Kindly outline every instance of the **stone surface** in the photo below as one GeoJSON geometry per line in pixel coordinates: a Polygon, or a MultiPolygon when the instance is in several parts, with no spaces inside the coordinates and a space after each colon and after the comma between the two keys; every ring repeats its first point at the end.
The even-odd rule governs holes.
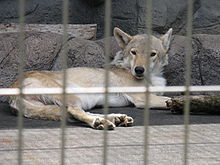
{"type": "MultiPolygon", "coordinates": [[[[171,165],[183,164],[184,152],[184,127],[181,125],[171,125],[169,126],[166,125],[162,126],[148,126],[148,157],[149,164],[156,165],[160,164],[167,165],[171,165]]],[[[99,165],[103,164],[103,131],[94,130],[90,128],[84,128],[80,127],[76,128],[66,128],[65,135],[65,164],[70,165],[76,165],[80,164],[87,165],[99,165]]],[[[35,164],[44,164],[55,165],[60,164],[61,158],[61,131],[59,127],[54,129],[24,129],[22,133],[23,135],[23,147],[22,156],[24,165],[35,164]]],[[[137,165],[144,164],[144,132],[145,126],[135,126],[137,127],[123,128],[118,128],[113,131],[108,131],[107,146],[107,164],[112,165],[116,164],[119,165],[137,165]]],[[[189,141],[187,163],[195,165],[215,165],[220,164],[220,124],[211,124],[203,125],[190,125],[188,143],[189,141]]],[[[17,164],[18,131],[14,129],[0,130],[0,162],[3,164],[17,164]]]]}
{"type": "Polygon", "coordinates": [[[200,62],[199,64],[201,75],[201,81],[202,85],[219,85],[220,83],[220,46],[219,48],[220,42],[220,35],[194,35],[194,39],[197,43],[198,47],[199,61],[200,62]]]}
{"type": "MultiPolygon", "coordinates": [[[[172,38],[171,45],[168,55],[169,53],[169,63],[165,68],[165,76],[167,79],[167,85],[172,86],[177,86],[181,85],[181,86],[185,84],[185,79],[184,75],[185,71],[185,56],[190,54],[187,53],[188,49],[188,41],[186,37],[176,35],[172,38]]],[[[202,85],[201,83],[200,76],[200,72],[198,64],[199,64],[199,55],[197,52],[197,46],[194,41],[193,43],[193,47],[192,64],[192,70],[191,68],[192,73],[192,77],[191,84],[194,85],[202,85]]]]}
{"type": "MultiPolygon", "coordinates": [[[[153,24],[153,31],[160,34],[166,32],[171,26],[174,30],[174,34],[179,34],[183,35],[186,31],[187,7],[187,2],[180,0],[153,0],[153,10],[152,8],[153,16],[152,22],[153,24]]],[[[145,32],[146,18],[146,11],[147,9],[146,0],[138,0],[134,1],[126,0],[122,1],[112,0],[112,30],[115,26],[119,27],[125,31],[130,34],[134,34],[141,33],[145,32]]],[[[194,0],[194,7],[193,16],[194,28],[193,33],[220,34],[219,18],[219,14],[218,10],[220,5],[219,0],[206,1],[204,0],[194,0]]],[[[98,38],[103,37],[104,31],[104,2],[102,3],[95,0],[92,2],[88,0],[86,1],[74,0],[75,6],[71,13],[76,16],[76,17],[71,20],[76,23],[98,23],[98,38]],[[85,10],[78,10],[82,8],[85,10]]]]}
{"type": "MultiPolygon", "coordinates": [[[[67,57],[68,55],[67,62],[67,66],[70,67],[80,67],[78,66],[85,67],[103,67],[104,61],[104,51],[100,45],[99,45],[95,42],[78,38],[73,38],[67,41],[67,57]]],[[[62,58],[64,54],[64,49],[62,49],[58,58],[55,60],[54,65],[52,69],[55,70],[59,70],[63,68],[62,65],[62,58]]]]}
{"type": "MultiPolygon", "coordinates": [[[[62,39],[60,35],[50,33],[30,32],[26,32],[28,33],[25,33],[25,39],[24,41],[26,54],[24,58],[24,71],[37,70],[49,70],[53,67],[53,62],[56,58],[61,47],[62,39]]],[[[15,79],[18,74],[18,67],[20,63],[19,53],[18,36],[19,33],[7,33],[3,34],[0,34],[0,75],[1,73],[0,80],[0,88],[10,86],[15,79]]]]}
{"type": "Polygon", "coordinates": [[[120,49],[121,51],[121,49],[118,45],[114,37],[111,37],[107,38],[106,40],[106,38],[94,41],[99,45],[100,45],[103,50],[105,49],[105,42],[107,42],[108,44],[108,41],[111,45],[111,51],[110,58],[113,59],[116,54],[120,49]]]}
{"type": "MultiPolygon", "coordinates": [[[[96,38],[97,25],[95,24],[78,25],[76,24],[68,24],[66,31],[68,35],[69,36],[75,38],[81,38],[89,40],[95,40],[96,38]]],[[[64,32],[63,31],[64,27],[63,24],[25,24],[24,27],[24,31],[31,31],[44,32],[48,32],[55,33],[63,35],[64,32]]],[[[0,24],[0,33],[17,32],[21,31],[20,30],[20,25],[16,23],[3,23],[5,24],[0,24]]]]}
{"type": "MultiPolygon", "coordinates": [[[[62,0],[46,0],[48,1],[40,0],[30,0],[26,2],[25,15],[25,21],[29,23],[62,23],[62,0]]],[[[0,22],[4,23],[9,22],[18,22],[18,10],[19,4],[18,6],[18,1],[14,0],[1,0],[0,5],[0,22]]]]}
{"type": "MultiPolygon", "coordinates": [[[[104,51],[104,47],[106,39],[102,39],[94,41],[91,41],[78,38],[72,38],[68,41],[67,52],[68,58],[67,63],[68,67],[80,67],[78,66],[85,67],[96,67],[101,68],[99,67],[104,67],[105,59],[104,51]]],[[[115,55],[120,49],[120,47],[118,46],[114,37],[110,37],[109,43],[111,44],[111,50],[110,59],[113,59],[115,55]]],[[[62,55],[64,50],[62,49],[59,56],[54,63],[53,70],[58,70],[62,69],[62,55]]]]}
{"type": "MultiPolygon", "coordinates": [[[[167,28],[168,30],[171,26],[172,27],[174,31],[174,33],[178,33],[185,23],[186,15],[187,2],[186,1],[176,0],[153,0],[153,5],[152,14],[153,14],[152,18],[152,22],[153,30],[157,32],[158,33],[165,33],[167,28]]],[[[146,11],[147,13],[146,4],[146,0],[137,1],[138,8],[141,10],[137,11],[138,12],[137,16],[138,20],[138,32],[140,33],[144,33],[144,31],[146,24],[146,11]]]]}
{"type": "Polygon", "coordinates": [[[215,34],[219,34],[220,30],[220,11],[219,13],[220,5],[220,1],[218,0],[209,0],[211,1],[204,0],[200,0],[200,2],[198,10],[196,10],[193,16],[193,22],[196,33],[215,34]]]}
{"type": "MultiPolygon", "coordinates": [[[[161,34],[165,32],[171,27],[174,29],[174,34],[185,34],[186,29],[187,7],[187,2],[182,0],[153,0],[153,32],[161,34]]],[[[146,13],[146,0],[125,0],[121,1],[117,0],[112,0],[112,29],[116,26],[131,34],[143,33],[145,31],[146,13]]],[[[69,3],[69,23],[74,24],[88,24],[86,23],[98,24],[98,30],[97,37],[101,39],[104,35],[104,22],[105,20],[104,0],[71,0],[69,3]]],[[[220,4],[219,0],[213,0],[209,1],[205,0],[194,0],[193,23],[194,28],[193,33],[220,34],[220,11],[219,13],[220,4]]],[[[62,0],[29,0],[27,3],[25,13],[25,20],[27,23],[56,24],[62,23],[62,0]]],[[[0,22],[18,22],[18,2],[15,0],[0,0],[0,22]]]]}
{"type": "MultiPolygon", "coordinates": [[[[220,51],[219,47],[220,43],[220,35],[204,35],[198,34],[193,36],[192,44],[193,48],[192,60],[191,77],[191,85],[220,85],[220,51]]],[[[177,86],[185,84],[185,76],[184,78],[185,70],[185,57],[188,53],[187,52],[187,37],[175,35],[172,40],[171,45],[169,52],[169,64],[165,68],[165,76],[167,80],[167,86],[177,86]]],[[[194,94],[219,94],[220,92],[199,92],[194,94]]]]}

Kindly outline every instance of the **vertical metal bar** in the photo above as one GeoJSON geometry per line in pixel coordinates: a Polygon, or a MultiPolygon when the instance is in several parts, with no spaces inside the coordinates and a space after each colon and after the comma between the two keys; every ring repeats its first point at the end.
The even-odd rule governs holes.
{"type": "Polygon", "coordinates": [[[188,0],[187,3],[188,3],[187,22],[187,36],[188,40],[187,45],[187,52],[185,58],[185,65],[186,69],[185,80],[186,91],[185,92],[185,96],[184,115],[184,134],[185,132],[184,139],[184,165],[187,165],[188,163],[188,147],[189,129],[189,119],[190,103],[190,99],[189,97],[190,93],[189,88],[191,81],[191,69],[192,45],[192,22],[193,6],[193,2],[192,0],[188,0]]]}
{"type": "MultiPolygon", "coordinates": [[[[111,0],[106,0],[105,3],[105,35],[104,35],[106,39],[105,40],[105,50],[104,48],[105,54],[105,79],[104,83],[105,91],[105,99],[104,110],[105,120],[107,117],[107,115],[109,111],[108,102],[108,91],[107,89],[109,85],[109,62],[111,47],[111,41],[110,37],[111,33],[111,0]]],[[[105,126],[103,138],[103,165],[106,165],[107,163],[107,146],[108,136],[107,127],[105,126]]]]}
{"type": "Polygon", "coordinates": [[[150,94],[149,90],[150,76],[150,61],[149,57],[151,46],[151,41],[152,17],[152,0],[147,0],[146,5],[147,8],[146,31],[148,35],[147,52],[147,64],[146,80],[146,84],[145,103],[144,120],[145,131],[144,132],[144,163],[145,165],[148,164],[148,160],[149,152],[148,154],[149,148],[148,142],[149,130],[149,98],[150,94]]]}
{"type": "MultiPolygon", "coordinates": [[[[24,70],[23,67],[24,69],[25,51],[25,46],[24,42],[25,38],[24,31],[24,25],[25,17],[24,19],[25,7],[25,0],[19,0],[19,34],[18,38],[19,52],[19,65],[18,67],[19,75],[18,77],[19,87],[21,91],[23,87],[24,70]]],[[[22,159],[23,141],[23,133],[22,135],[23,127],[23,112],[25,107],[24,106],[22,98],[23,98],[23,94],[21,93],[19,96],[19,110],[17,123],[18,125],[18,164],[21,165],[23,160],[22,159]]]]}
{"type": "Polygon", "coordinates": [[[67,77],[66,71],[67,67],[67,51],[68,45],[67,41],[68,39],[67,35],[68,25],[68,14],[69,0],[63,0],[63,39],[62,37],[63,52],[61,56],[62,58],[63,76],[63,84],[62,89],[63,87],[62,100],[63,103],[62,108],[62,112],[61,129],[61,164],[64,165],[65,163],[65,147],[66,141],[65,136],[67,115],[66,100],[66,94],[65,92],[67,77]]]}

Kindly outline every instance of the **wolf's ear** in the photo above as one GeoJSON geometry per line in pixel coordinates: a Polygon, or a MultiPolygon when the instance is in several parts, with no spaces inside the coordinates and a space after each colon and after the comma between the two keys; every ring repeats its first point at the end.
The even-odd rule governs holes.
{"type": "Polygon", "coordinates": [[[131,36],[119,29],[120,28],[115,27],[114,30],[114,36],[119,46],[123,49],[125,48],[128,43],[129,43],[132,38],[131,36]]]}
{"type": "Polygon", "coordinates": [[[161,38],[163,45],[166,50],[166,52],[169,48],[172,34],[172,30],[173,31],[171,27],[167,32],[167,33],[162,36],[161,36],[160,40],[161,38]]]}

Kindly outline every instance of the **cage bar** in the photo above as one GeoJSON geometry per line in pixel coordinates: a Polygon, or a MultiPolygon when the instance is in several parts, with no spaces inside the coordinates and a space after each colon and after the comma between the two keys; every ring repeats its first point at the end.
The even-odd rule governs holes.
{"type": "Polygon", "coordinates": [[[146,82],[145,86],[146,86],[145,98],[145,102],[144,119],[144,156],[144,164],[147,165],[149,162],[149,143],[148,145],[149,137],[149,102],[149,98],[150,94],[149,90],[150,74],[149,70],[150,66],[149,57],[151,45],[152,41],[151,42],[152,24],[152,0],[147,0],[146,3],[147,12],[146,13],[146,32],[148,36],[147,51],[147,64],[146,82]]]}
{"type": "MultiPolygon", "coordinates": [[[[105,97],[104,106],[104,115],[105,119],[107,119],[107,115],[109,111],[108,102],[109,96],[108,98],[109,92],[108,93],[109,81],[109,67],[110,69],[109,62],[111,46],[110,38],[111,34],[111,23],[112,1],[110,0],[105,0],[105,14],[104,31],[104,35],[106,39],[104,45],[105,63],[105,77],[104,86],[105,88],[104,93],[105,97]]],[[[108,143],[108,136],[107,127],[105,124],[104,128],[103,139],[103,165],[107,165],[107,158],[108,152],[107,154],[108,147],[107,149],[108,143]]]]}
{"type": "Polygon", "coordinates": [[[187,45],[188,51],[185,57],[185,66],[186,70],[185,77],[185,95],[184,114],[184,165],[187,165],[188,163],[188,151],[189,143],[188,145],[189,133],[189,124],[190,100],[189,95],[190,97],[190,92],[189,88],[191,81],[191,76],[192,54],[192,24],[193,6],[193,2],[192,0],[188,0],[187,2],[188,6],[187,11],[187,36],[188,40],[187,45]]]}
{"type": "MultiPolygon", "coordinates": [[[[19,35],[18,39],[19,51],[19,60],[18,73],[18,81],[19,89],[22,90],[23,86],[24,70],[25,52],[25,47],[24,42],[25,38],[24,29],[25,17],[24,19],[25,9],[25,0],[19,0],[19,8],[18,12],[19,16],[19,35]]],[[[22,165],[23,159],[23,112],[25,107],[22,98],[23,98],[23,94],[21,93],[19,93],[19,108],[20,110],[18,114],[18,118],[17,122],[18,126],[18,165],[22,165]]]]}
{"type": "Polygon", "coordinates": [[[62,112],[61,129],[61,163],[59,164],[64,165],[65,163],[65,147],[66,141],[65,137],[67,114],[67,109],[65,105],[66,105],[66,90],[65,92],[67,77],[66,71],[67,67],[67,48],[68,46],[67,42],[68,38],[67,33],[68,25],[68,21],[69,9],[68,11],[69,4],[69,0],[63,0],[63,18],[62,16],[63,24],[63,34],[62,38],[63,52],[61,57],[62,57],[63,76],[62,89],[62,101],[63,103],[61,107],[62,108],[62,112]]]}

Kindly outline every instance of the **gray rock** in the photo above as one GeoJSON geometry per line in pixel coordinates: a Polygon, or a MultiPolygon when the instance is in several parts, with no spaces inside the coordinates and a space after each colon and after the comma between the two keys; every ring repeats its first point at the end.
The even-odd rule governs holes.
{"type": "MultiPolygon", "coordinates": [[[[153,17],[152,21],[153,29],[154,33],[159,34],[166,32],[171,26],[174,30],[174,34],[178,34],[185,35],[186,31],[187,7],[187,2],[180,0],[153,0],[153,17]]],[[[139,33],[144,33],[146,30],[146,11],[147,9],[146,0],[131,1],[129,0],[120,1],[112,0],[112,30],[115,26],[119,27],[131,35],[139,33]]],[[[204,0],[194,0],[193,4],[194,8],[193,15],[193,33],[220,34],[219,17],[219,0],[206,1],[204,0]]],[[[98,30],[97,37],[100,38],[104,36],[104,12],[104,2],[95,0],[91,1],[89,0],[85,1],[77,0],[73,0],[72,4],[74,3],[71,13],[75,16],[70,20],[74,23],[98,23],[98,30]]]]}
{"type": "MultiPolygon", "coordinates": [[[[220,43],[220,35],[203,35],[199,34],[193,36],[193,42],[192,40],[193,50],[192,58],[191,81],[191,85],[220,85],[220,51],[219,47],[220,43]]],[[[183,36],[177,36],[176,34],[173,38],[169,52],[169,63],[165,70],[164,74],[167,80],[167,86],[177,86],[184,85],[185,83],[184,72],[185,74],[185,57],[187,54],[187,38],[183,36]]],[[[197,92],[191,94],[215,94],[218,92],[197,92]]]]}
{"type": "Polygon", "coordinates": [[[193,37],[195,41],[196,41],[198,46],[199,62],[199,66],[201,74],[201,81],[202,85],[219,85],[220,83],[220,46],[219,48],[220,42],[220,35],[194,35],[193,37]]]}
{"type": "Polygon", "coordinates": [[[118,45],[114,37],[111,37],[107,38],[106,40],[106,38],[95,41],[98,45],[100,45],[103,50],[105,49],[105,42],[107,42],[108,44],[108,41],[111,45],[110,59],[113,59],[117,52],[121,50],[121,49],[118,45]]]}
{"type": "MultiPolygon", "coordinates": [[[[69,67],[96,67],[101,68],[99,67],[104,67],[105,62],[104,47],[106,39],[102,39],[94,41],[87,40],[78,38],[71,38],[67,43],[67,57],[68,55],[67,62],[68,60],[67,65],[69,67]]],[[[114,37],[109,37],[111,38],[108,38],[111,45],[110,59],[113,59],[115,55],[120,49],[115,40],[114,37]]],[[[63,60],[64,49],[62,49],[59,56],[55,61],[52,70],[60,70],[63,68],[63,64],[62,60],[63,60]]]]}
{"type": "MultiPolygon", "coordinates": [[[[62,39],[60,35],[49,33],[32,32],[29,32],[25,33],[25,38],[24,43],[25,45],[26,55],[24,58],[24,71],[37,70],[50,70],[52,67],[54,59],[57,57],[58,53],[61,48],[61,39],[62,39]]],[[[17,76],[18,75],[19,57],[18,33],[7,33],[3,34],[0,34],[0,75],[1,73],[0,80],[0,88],[9,86],[13,83],[17,76]]],[[[1,99],[0,100],[4,101],[5,98],[1,99]]]]}
{"type": "Polygon", "coordinates": [[[212,0],[206,1],[208,0],[200,0],[200,4],[198,10],[196,10],[193,16],[193,20],[194,30],[196,33],[213,34],[220,34],[220,10],[219,12],[220,6],[220,1],[218,0],[212,0]]]}
{"type": "MultiPolygon", "coordinates": [[[[186,37],[182,36],[175,35],[172,40],[170,49],[168,55],[169,53],[169,63],[165,68],[165,74],[164,74],[167,80],[167,85],[170,86],[181,86],[185,84],[185,79],[184,74],[185,76],[185,56],[188,55],[188,44],[187,46],[188,41],[186,37]]],[[[191,80],[191,84],[194,85],[202,85],[201,81],[199,65],[199,55],[197,50],[197,46],[195,42],[193,42],[193,49],[192,60],[192,64],[191,75],[192,73],[191,80]]]]}
{"type": "MultiPolygon", "coordinates": [[[[58,23],[62,23],[62,0],[46,0],[48,1],[40,0],[28,0],[27,2],[26,0],[25,17],[25,22],[30,23],[54,23],[54,24],[58,23]]],[[[7,23],[13,22],[17,23],[19,20],[18,9],[19,5],[17,0],[1,0],[0,3],[0,22],[7,23]]]]}
{"type": "MultiPolygon", "coordinates": [[[[88,40],[77,38],[73,38],[69,40],[68,39],[66,51],[67,53],[67,66],[70,67],[80,67],[78,66],[85,67],[102,67],[104,63],[105,59],[104,58],[104,51],[101,46],[96,43],[96,42],[88,40]]],[[[55,61],[52,70],[61,70],[63,67],[63,62],[61,62],[65,59],[61,57],[65,56],[64,47],[59,54],[59,56],[55,61]]]]}
{"type": "MultiPolygon", "coordinates": [[[[167,31],[171,26],[174,30],[174,34],[185,35],[186,31],[187,7],[187,2],[182,0],[153,0],[153,17],[152,21],[153,25],[153,31],[157,34],[161,34],[167,31]]],[[[132,35],[145,32],[146,18],[146,0],[112,0],[112,29],[115,27],[119,27],[128,33],[132,35]]],[[[93,23],[98,24],[97,38],[104,38],[104,25],[105,17],[104,0],[71,0],[69,3],[69,23],[74,24],[84,24],[93,23]]],[[[202,33],[209,34],[220,34],[220,11],[219,13],[220,4],[219,0],[194,0],[193,25],[193,32],[198,34],[202,33]]],[[[62,23],[62,0],[28,0],[27,3],[25,13],[25,23],[38,23],[57,24],[62,23]]],[[[0,0],[0,22],[6,23],[9,22],[18,22],[18,2],[15,0],[0,0]]]]}
{"type": "MultiPolygon", "coordinates": [[[[164,33],[171,27],[173,28],[174,32],[174,34],[179,33],[179,32],[184,25],[185,24],[187,3],[186,1],[178,0],[153,0],[153,4],[152,15],[153,13],[152,19],[152,23],[153,31],[157,32],[158,33],[164,33]]],[[[138,12],[138,31],[139,33],[143,33],[145,32],[146,20],[146,15],[147,9],[146,4],[146,0],[140,0],[142,1],[137,1],[137,5],[140,10],[136,11],[138,12]]]]}

